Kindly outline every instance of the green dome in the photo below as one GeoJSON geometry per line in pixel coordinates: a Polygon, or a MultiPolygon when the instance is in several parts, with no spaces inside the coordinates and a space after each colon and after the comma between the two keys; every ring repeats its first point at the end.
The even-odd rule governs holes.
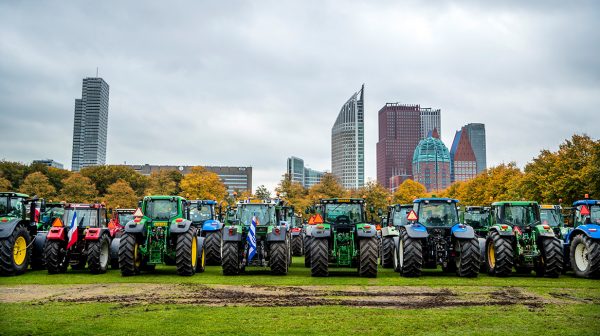
{"type": "Polygon", "coordinates": [[[424,162],[435,162],[437,159],[437,162],[446,162],[450,163],[450,154],[448,149],[441,140],[433,137],[428,137],[428,138],[421,140],[415,149],[413,156],[413,163],[424,162]]]}

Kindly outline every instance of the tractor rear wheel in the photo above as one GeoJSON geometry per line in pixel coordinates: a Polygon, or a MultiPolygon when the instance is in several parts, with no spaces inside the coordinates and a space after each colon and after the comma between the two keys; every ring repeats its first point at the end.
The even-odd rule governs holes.
{"type": "Polygon", "coordinates": [[[92,274],[99,274],[106,273],[109,264],[110,256],[110,239],[108,234],[103,234],[98,240],[94,241],[88,241],[87,248],[87,261],[89,269],[92,274]]]}
{"type": "Polygon", "coordinates": [[[553,278],[557,278],[562,273],[563,263],[563,254],[561,242],[558,238],[552,237],[554,238],[541,238],[539,244],[539,249],[541,253],[536,264],[536,276],[543,276],[553,278]]]}
{"type": "Polygon", "coordinates": [[[305,235],[303,239],[304,247],[304,263],[306,268],[310,268],[311,266],[311,249],[312,237],[308,236],[305,235]]]}
{"type": "Polygon", "coordinates": [[[383,268],[393,268],[394,266],[394,259],[393,255],[394,251],[394,241],[393,237],[383,237],[382,239],[381,254],[381,264],[383,268]]]}
{"type": "Polygon", "coordinates": [[[580,234],[573,238],[570,249],[570,261],[574,272],[578,277],[593,278],[600,278],[600,241],[597,239],[592,239],[584,235],[580,234]]]}
{"type": "Polygon", "coordinates": [[[292,255],[295,256],[302,256],[303,252],[303,244],[302,237],[299,235],[292,237],[291,245],[292,255]]]}
{"type": "Polygon", "coordinates": [[[359,276],[365,277],[369,277],[373,278],[377,276],[378,256],[378,238],[366,238],[359,240],[360,250],[358,270],[359,276]]]}
{"type": "Polygon", "coordinates": [[[400,272],[402,276],[409,277],[416,277],[420,276],[423,264],[423,247],[420,239],[414,239],[409,237],[407,232],[403,227],[400,231],[400,237],[398,251],[399,272],[400,272]]]}
{"type": "Polygon", "coordinates": [[[512,236],[506,237],[500,236],[499,232],[491,231],[486,242],[486,257],[488,264],[488,272],[490,275],[503,276],[509,276],[512,272],[514,261],[514,250],[512,244],[512,236]]]}
{"type": "Polygon", "coordinates": [[[38,232],[34,238],[32,253],[30,261],[31,268],[34,270],[41,270],[46,268],[46,261],[44,255],[44,248],[46,240],[47,232],[38,232]]]}
{"type": "Polygon", "coordinates": [[[328,276],[328,264],[329,260],[328,239],[319,238],[321,239],[312,238],[310,245],[310,259],[311,275],[317,277],[324,277],[328,276]]]}
{"type": "Polygon", "coordinates": [[[456,275],[463,277],[475,277],[479,274],[479,270],[481,266],[481,253],[477,237],[472,239],[457,239],[455,245],[455,251],[457,254],[455,257],[456,275]]]}
{"type": "Polygon", "coordinates": [[[135,235],[128,233],[124,233],[120,239],[119,252],[119,267],[123,276],[129,276],[139,274],[141,269],[142,261],[142,256],[139,250],[139,245],[135,235]]]}
{"type": "Polygon", "coordinates": [[[15,275],[24,273],[27,269],[30,259],[32,249],[29,247],[30,243],[30,235],[24,225],[17,225],[14,229],[12,234],[8,237],[0,240],[0,275],[15,275]]]}
{"type": "Polygon", "coordinates": [[[49,274],[54,274],[63,273],[67,271],[68,265],[67,253],[66,249],[65,242],[61,240],[48,240],[45,245],[44,252],[45,257],[47,269],[49,274]]]}
{"type": "Polygon", "coordinates": [[[222,233],[219,229],[219,231],[207,232],[205,237],[204,244],[206,264],[211,265],[221,265],[221,251],[222,237],[222,233]]]}
{"type": "Polygon", "coordinates": [[[198,258],[198,245],[196,237],[196,227],[190,227],[188,231],[177,236],[176,247],[176,265],[178,274],[182,276],[190,276],[195,274],[198,258]]]}
{"type": "Polygon", "coordinates": [[[240,243],[236,241],[229,241],[223,242],[222,255],[222,267],[224,275],[238,275],[240,272],[240,261],[239,248],[240,243]]]}
{"type": "Polygon", "coordinates": [[[271,274],[276,275],[283,275],[287,274],[288,270],[288,247],[286,242],[270,242],[269,265],[271,270],[271,274]]]}

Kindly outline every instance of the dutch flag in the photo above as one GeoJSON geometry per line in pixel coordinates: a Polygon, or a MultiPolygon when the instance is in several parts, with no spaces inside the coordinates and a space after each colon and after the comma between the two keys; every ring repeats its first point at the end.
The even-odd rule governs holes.
{"type": "Polygon", "coordinates": [[[250,262],[256,253],[256,226],[258,225],[259,221],[257,217],[253,215],[252,220],[247,237],[247,240],[249,245],[248,258],[248,262],[250,262]]]}
{"type": "Polygon", "coordinates": [[[77,242],[78,238],[78,234],[77,215],[75,210],[73,216],[69,229],[68,234],[68,236],[69,240],[67,245],[67,249],[68,249],[77,242]]]}

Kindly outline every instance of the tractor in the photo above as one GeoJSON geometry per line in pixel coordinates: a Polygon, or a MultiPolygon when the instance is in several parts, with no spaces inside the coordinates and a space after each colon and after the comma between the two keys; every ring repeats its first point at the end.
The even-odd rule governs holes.
{"type": "Polygon", "coordinates": [[[110,247],[111,239],[109,230],[107,226],[107,213],[104,204],[66,204],[64,206],[63,216],[54,220],[48,232],[44,248],[44,256],[49,274],[65,273],[70,265],[74,269],[84,269],[87,263],[90,273],[97,274],[106,273],[110,260],[110,247]]]}
{"type": "Polygon", "coordinates": [[[120,239],[124,230],[126,224],[134,219],[133,215],[136,209],[130,209],[118,208],[112,211],[112,217],[108,224],[110,235],[112,239],[110,249],[110,260],[111,268],[115,269],[119,268],[118,254],[120,242],[120,239]]]}
{"type": "Polygon", "coordinates": [[[555,234],[559,239],[563,239],[564,223],[562,212],[562,205],[539,205],[540,216],[540,220],[543,225],[549,225],[553,230],[555,234]]]}
{"type": "Polygon", "coordinates": [[[457,206],[458,200],[447,198],[421,198],[413,201],[413,208],[407,216],[408,223],[400,227],[400,236],[396,245],[398,254],[398,268],[401,276],[414,277],[420,276],[423,267],[434,269],[440,264],[444,272],[453,272],[462,277],[476,277],[480,271],[481,255],[477,238],[474,230],[471,226],[459,223],[459,219],[457,206]]]}
{"type": "Polygon", "coordinates": [[[180,196],[155,195],[143,197],[140,209],[142,215],[127,223],[119,243],[119,267],[123,276],[137,275],[142,271],[153,271],[158,264],[176,265],[178,275],[190,276],[198,272],[204,272],[205,262],[204,237],[199,236],[197,229],[189,219],[190,203],[180,196]]]}
{"type": "Polygon", "coordinates": [[[304,234],[303,230],[304,226],[302,221],[302,217],[296,214],[292,214],[290,218],[291,220],[290,226],[291,230],[291,250],[293,256],[300,256],[304,255],[304,234]]]}
{"type": "Polygon", "coordinates": [[[322,219],[323,213],[323,207],[320,203],[308,208],[304,211],[307,215],[311,215],[308,220],[306,225],[304,225],[302,229],[303,235],[303,244],[304,258],[305,262],[304,263],[306,268],[310,268],[311,256],[310,258],[311,244],[312,240],[310,239],[312,230],[315,224],[315,218],[319,215],[322,219]]]}
{"type": "Polygon", "coordinates": [[[365,199],[348,198],[350,199],[333,198],[331,199],[320,199],[322,214],[316,214],[313,226],[310,231],[310,259],[311,275],[321,277],[329,275],[329,266],[344,267],[357,267],[359,276],[370,277],[377,277],[378,251],[378,243],[376,227],[366,222],[365,199]]]}
{"type": "MultiPolygon", "coordinates": [[[[18,275],[25,272],[31,262],[33,268],[37,268],[36,265],[43,265],[42,256],[39,251],[32,247],[32,241],[34,245],[38,239],[38,226],[36,220],[38,216],[37,204],[39,204],[43,212],[44,206],[44,199],[30,198],[28,195],[14,192],[0,192],[0,275],[18,275]]],[[[44,234],[40,232],[42,238],[44,234]]]]}
{"type": "Polygon", "coordinates": [[[466,206],[462,214],[462,218],[461,222],[472,227],[475,231],[476,237],[477,235],[481,257],[481,272],[487,272],[487,263],[485,259],[485,244],[491,223],[490,207],[474,206],[466,206]]]}
{"type": "Polygon", "coordinates": [[[557,277],[561,274],[563,267],[563,252],[560,240],[556,236],[551,226],[540,221],[539,205],[535,202],[529,201],[504,201],[493,203],[491,208],[492,216],[490,227],[486,242],[486,256],[488,272],[490,275],[507,276],[511,275],[513,266],[519,274],[530,274],[533,269],[538,276],[557,277]]]}
{"type": "Polygon", "coordinates": [[[569,226],[568,230],[564,236],[564,250],[565,256],[576,276],[590,278],[600,278],[600,200],[592,200],[587,198],[574,202],[571,216],[569,220],[569,226]]]}
{"type": "MultiPolygon", "coordinates": [[[[388,207],[387,220],[384,224],[381,230],[382,241],[380,258],[382,267],[385,268],[393,268],[398,265],[397,258],[397,254],[395,250],[395,242],[399,236],[399,228],[407,224],[407,213],[413,208],[413,204],[396,204],[388,207]]],[[[394,271],[399,271],[396,267],[394,271]]]]}
{"type": "Polygon", "coordinates": [[[290,233],[287,224],[283,219],[282,209],[283,201],[276,200],[247,199],[237,202],[236,218],[229,221],[223,228],[222,267],[224,275],[236,275],[245,271],[246,267],[269,267],[272,275],[287,275],[291,259],[290,244],[290,233]]]}
{"type": "Polygon", "coordinates": [[[189,219],[191,220],[193,225],[197,227],[198,233],[204,238],[204,246],[207,265],[221,265],[221,254],[222,232],[223,223],[219,222],[215,207],[218,203],[213,200],[195,200],[191,202],[189,219]]]}
{"type": "Polygon", "coordinates": [[[37,232],[33,244],[33,255],[35,256],[31,261],[31,267],[37,270],[46,269],[46,262],[44,254],[44,249],[48,232],[53,222],[58,218],[62,220],[64,213],[65,202],[46,202],[44,209],[42,209],[38,224],[37,225],[37,232]]]}

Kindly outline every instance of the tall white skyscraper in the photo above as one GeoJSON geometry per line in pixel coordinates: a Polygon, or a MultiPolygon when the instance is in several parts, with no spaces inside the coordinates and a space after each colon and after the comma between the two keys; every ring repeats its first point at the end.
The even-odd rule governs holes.
{"type": "Polygon", "coordinates": [[[438,134],[442,135],[441,124],[441,109],[424,108],[420,108],[421,128],[420,134],[420,138],[423,139],[427,138],[430,132],[433,132],[434,129],[437,129],[438,134]]]}

